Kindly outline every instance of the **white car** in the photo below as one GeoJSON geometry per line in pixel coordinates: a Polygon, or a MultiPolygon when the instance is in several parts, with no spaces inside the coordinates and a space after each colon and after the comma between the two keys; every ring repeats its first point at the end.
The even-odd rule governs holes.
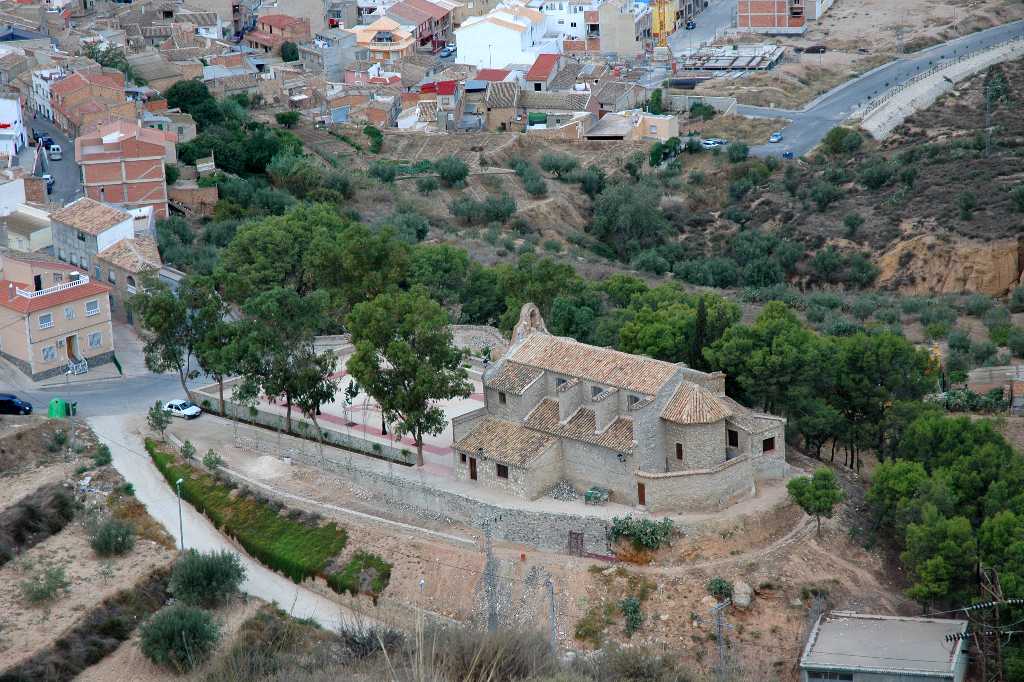
{"type": "Polygon", "coordinates": [[[769,140],[768,138],[769,143],[778,143],[783,140],[783,136],[781,132],[775,132],[770,135],[769,140]]]}
{"type": "Polygon", "coordinates": [[[201,415],[202,411],[199,407],[187,400],[171,400],[164,404],[163,409],[171,415],[187,419],[193,419],[201,415]]]}

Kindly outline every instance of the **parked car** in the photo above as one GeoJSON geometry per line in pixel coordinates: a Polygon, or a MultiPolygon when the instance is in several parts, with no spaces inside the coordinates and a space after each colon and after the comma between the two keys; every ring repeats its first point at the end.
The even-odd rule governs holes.
{"type": "Polygon", "coordinates": [[[702,141],[702,146],[706,149],[712,149],[718,147],[724,146],[728,144],[727,140],[720,138],[707,138],[702,141]]]}
{"type": "Polygon", "coordinates": [[[62,150],[59,144],[53,143],[48,148],[49,159],[52,161],[62,160],[62,150]]]}
{"type": "Polygon", "coordinates": [[[446,47],[454,52],[456,51],[456,43],[453,41],[451,41],[446,43],[446,47]]]}
{"type": "Polygon", "coordinates": [[[781,156],[785,159],[793,159],[795,154],[791,151],[785,151],[781,156]]]}
{"type": "Polygon", "coordinates": [[[31,404],[18,398],[12,394],[0,394],[0,414],[15,415],[27,415],[31,414],[33,409],[31,404]]]}
{"type": "Polygon", "coordinates": [[[162,408],[171,415],[187,419],[193,419],[201,415],[202,410],[190,401],[177,399],[166,402],[162,408]]]}
{"type": "Polygon", "coordinates": [[[690,20],[686,22],[685,27],[686,30],[692,30],[696,28],[697,26],[696,22],[692,20],[690,20]]]}
{"type": "Polygon", "coordinates": [[[447,58],[453,55],[453,50],[447,47],[444,47],[440,52],[440,57],[443,58],[447,58]]]}
{"type": "Polygon", "coordinates": [[[44,134],[39,139],[39,144],[45,148],[48,149],[55,143],[52,139],[44,134]]]}
{"type": "Polygon", "coordinates": [[[781,132],[773,132],[768,139],[769,143],[778,143],[783,140],[783,136],[781,132]]]}

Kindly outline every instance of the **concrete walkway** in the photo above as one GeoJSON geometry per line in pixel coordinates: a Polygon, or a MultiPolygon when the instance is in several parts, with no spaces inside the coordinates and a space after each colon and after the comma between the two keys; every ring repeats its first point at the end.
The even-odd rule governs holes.
{"type": "MultiPolygon", "coordinates": [[[[241,589],[245,592],[277,604],[296,618],[311,618],[326,628],[334,630],[351,629],[374,624],[373,620],[352,611],[266,568],[240,550],[220,533],[207,518],[199,513],[190,504],[182,503],[181,507],[186,547],[203,551],[231,551],[239,555],[248,575],[241,589]]],[[[89,422],[99,439],[110,447],[114,466],[134,488],[136,497],[145,505],[150,515],[158,521],[180,542],[178,501],[176,495],[152,462],[140,437],[126,428],[126,418],[118,416],[90,417],[89,422]]]]}

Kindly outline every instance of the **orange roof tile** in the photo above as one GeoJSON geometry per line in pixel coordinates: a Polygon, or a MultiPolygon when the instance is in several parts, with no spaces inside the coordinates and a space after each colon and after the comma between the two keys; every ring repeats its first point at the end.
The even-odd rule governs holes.
{"type": "Polygon", "coordinates": [[[475,455],[482,450],[483,456],[500,463],[522,467],[526,466],[556,443],[556,438],[528,429],[517,423],[491,418],[486,418],[454,446],[457,451],[475,455]]]}
{"type": "Polygon", "coordinates": [[[51,214],[51,219],[87,233],[96,235],[126,220],[132,220],[132,215],[122,210],[87,197],[83,197],[51,214]]]}
{"type": "Polygon", "coordinates": [[[89,298],[108,293],[112,288],[102,283],[91,281],[75,286],[64,288],[51,294],[29,298],[17,295],[11,296],[11,286],[25,290],[31,291],[32,287],[26,284],[5,279],[0,281],[0,305],[11,310],[24,314],[44,310],[69,302],[89,298]]]}
{"type": "Polygon", "coordinates": [[[730,409],[708,390],[694,383],[684,382],[676,390],[673,396],[660,415],[663,419],[680,424],[711,424],[734,414],[730,409]]]}

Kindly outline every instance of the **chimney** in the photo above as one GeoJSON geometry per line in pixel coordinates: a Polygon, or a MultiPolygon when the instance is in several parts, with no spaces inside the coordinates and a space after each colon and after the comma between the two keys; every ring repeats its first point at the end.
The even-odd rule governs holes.
{"type": "Polygon", "coordinates": [[[9,283],[8,292],[8,301],[12,301],[14,299],[15,293],[15,287],[13,283],[9,283]]]}

